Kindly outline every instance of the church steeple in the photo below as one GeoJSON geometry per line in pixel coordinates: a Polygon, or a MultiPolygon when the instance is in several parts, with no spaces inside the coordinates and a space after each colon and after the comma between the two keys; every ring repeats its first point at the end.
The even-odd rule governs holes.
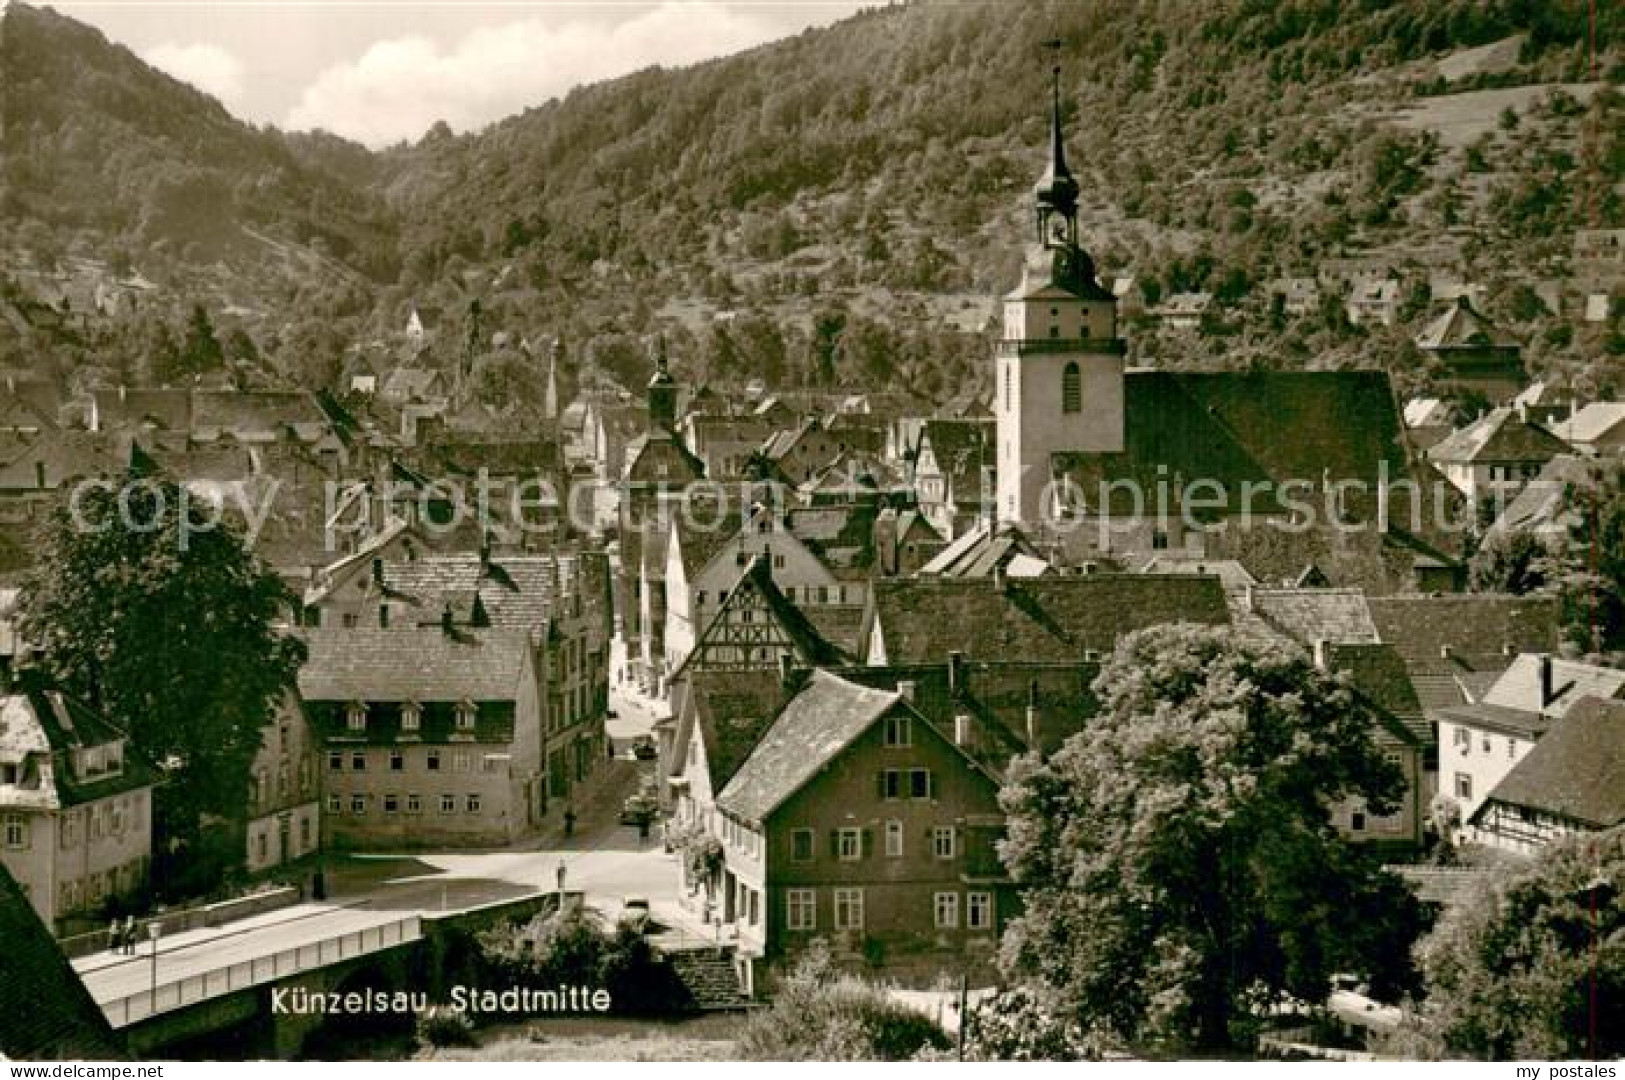
{"type": "Polygon", "coordinates": [[[656,355],[656,370],[647,387],[647,398],[651,432],[671,432],[675,429],[677,386],[669,371],[665,338],[661,334],[657,340],[656,355]]]}
{"type": "MultiPolygon", "coordinates": [[[[1052,100],[1050,161],[1034,188],[1038,242],[1045,247],[1075,247],[1077,240],[1077,217],[1080,186],[1068,168],[1065,158],[1060,92],[1060,66],[1058,62],[1052,66],[1052,100]]],[[[1046,44],[1058,51],[1059,41],[1053,41],[1046,44]]]]}

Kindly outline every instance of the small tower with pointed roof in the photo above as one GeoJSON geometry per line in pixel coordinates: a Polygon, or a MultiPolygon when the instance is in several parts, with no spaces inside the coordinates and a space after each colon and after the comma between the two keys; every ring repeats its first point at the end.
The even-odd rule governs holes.
{"type": "Polygon", "coordinates": [[[662,334],[657,340],[656,369],[648,384],[647,397],[649,420],[651,432],[674,432],[676,423],[676,407],[678,386],[669,371],[665,338],[662,334]]]}
{"type": "Polygon", "coordinates": [[[1003,298],[1003,339],[996,345],[997,520],[1037,526],[1050,514],[1051,459],[1058,452],[1120,453],[1124,445],[1124,344],[1117,334],[1116,298],[1096,281],[1094,264],[1077,237],[1080,185],[1066,164],[1060,92],[1060,65],[1053,66],[1049,163],[1033,189],[1036,239],[1027,251],[1021,285],[1003,298]]]}

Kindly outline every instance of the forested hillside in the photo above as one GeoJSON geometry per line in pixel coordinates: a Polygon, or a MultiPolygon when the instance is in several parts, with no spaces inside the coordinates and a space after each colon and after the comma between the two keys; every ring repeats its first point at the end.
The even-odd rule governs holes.
{"type": "Polygon", "coordinates": [[[335,377],[343,342],[397,332],[412,305],[435,314],[443,341],[465,339],[471,302],[479,300],[479,330],[567,338],[572,362],[589,355],[628,379],[638,377],[651,331],[668,333],[678,365],[693,376],[903,383],[945,397],[984,369],[991,297],[1011,285],[1028,224],[1025,192],[1042,165],[1049,60],[1039,43],[1059,38],[1071,161],[1085,187],[1085,237],[1105,276],[1133,277],[1129,306],[1152,307],[1172,292],[1210,291],[1216,304],[1198,332],[1170,333],[1145,317],[1130,325],[1134,360],[1168,365],[1393,366],[1410,386],[1427,381],[1408,336],[1430,308],[1429,283],[1443,275],[1485,286],[1490,314],[1528,345],[1532,366],[1601,390],[1617,381],[1619,324],[1581,324],[1549,299],[1565,288],[1574,227],[1620,225],[1625,159],[1619,114],[1621,7],[1599,4],[1593,32],[1585,0],[1233,0],[1210,3],[989,2],[889,7],[693,69],[653,70],[578,90],[476,133],[455,134],[439,125],[418,142],[375,155],[327,135],[286,136],[237,124],[217,106],[65,20],[13,4],[5,22],[6,216],[29,223],[21,247],[84,248],[87,236],[145,267],[166,252],[173,267],[226,254],[220,273],[276,316],[251,331],[287,372],[308,381],[335,377]],[[1406,285],[1403,325],[1376,331],[1350,326],[1332,302],[1305,318],[1283,319],[1269,283],[1353,258],[1388,264],[1406,285]],[[295,267],[311,257],[345,275],[339,288],[271,287],[256,258],[295,267]]]}

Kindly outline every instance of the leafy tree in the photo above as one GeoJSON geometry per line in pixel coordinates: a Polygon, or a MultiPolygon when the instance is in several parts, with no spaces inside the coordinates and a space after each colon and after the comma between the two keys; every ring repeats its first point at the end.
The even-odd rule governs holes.
{"type": "Polygon", "coordinates": [[[1587,477],[1566,487],[1563,505],[1573,518],[1567,544],[1552,556],[1547,575],[1561,598],[1568,639],[1593,654],[1617,651],[1625,644],[1625,466],[1597,465],[1587,477]]]}
{"type": "Polygon", "coordinates": [[[1625,826],[1598,835],[1568,838],[1549,847],[1532,863],[1504,873],[1477,902],[1454,905],[1418,948],[1428,994],[1399,1048],[1408,1057],[1508,1060],[1620,1059],[1625,1049],[1625,826]]]}
{"type": "Polygon", "coordinates": [[[1542,588],[1546,583],[1546,563],[1550,555],[1540,538],[1524,530],[1491,534],[1474,556],[1469,566],[1472,588],[1476,591],[1523,595],[1542,588]]]}
{"type": "Polygon", "coordinates": [[[65,497],[43,529],[37,568],[25,582],[21,600],[21,628],[42,650],[44,667],[70,691],[101,708],[129,732],[134,751],[166,776],[157,801],[158,826],[167,840],[183,845],[196,839],[206,816],[240,817],[262,731],[304,660],[304,644],[281,634],[276,625],[294,601],[281,581],[245,548],[235,530],[169,480],[131,476],[121,488],[91,487],[65,497]]]}
{"type": "Polygon", "coordinates": [[[201,304],[194,304],[188,317],[180,350],[177,357],[175,375],[184,376],[199,374],[218,370],[223,367],[225,354],[206,311],[201,304]]]}
{"type": "Polygon", "coordinates": [[[1090,1042],[1115,1041],[1148,1052],[1228,1051],[1248,1045],[1259,1007],[1287,996],[1322,1001],[1332,971],[1362,971],[1378,994],[1392,995],[1410,985],[1409,945],[1421,927],[1419,909],[1404,886],[1334,830],[1328,806],[1344,797],[1361,796],[1376,814],[1392,811],[1404,782],[1371,741],[1377,719],[1340,682],[1318,673],[1301,650],[1239,641],[1227,630],[1182,625],[1151,629],[1124,639],[1094,685],[1101,714],[1048,760],[1019,759],[1001,799],[1010,819],[1001,855],[1024,892],[1025,910],[1005,934],[1001,960],[1007,972],[1070,1004],[1090,1042]]]}

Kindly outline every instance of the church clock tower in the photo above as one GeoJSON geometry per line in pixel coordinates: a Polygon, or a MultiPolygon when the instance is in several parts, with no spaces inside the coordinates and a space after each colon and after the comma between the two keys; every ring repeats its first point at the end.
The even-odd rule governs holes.
{"type": "Polygon", "coordinates": [[[1021,285],[1003,300],[1003,337],[995,350],[997,449],[997,520],[1037,527],[1054,512],[1045,496],[1051,481],[1051,456],[1061,452],[1098,453],[1121,452],[1124,444],[1124,343],[1117,335],[1115,298],[1096,281],[1094,263],[1078,243],[1078,207],[1080,188],[1065,162],[1059,92],[1060,67],[1053,68],[1050,163],[1034,187],[1036,242],[1028,248],[1021,285]]]}

